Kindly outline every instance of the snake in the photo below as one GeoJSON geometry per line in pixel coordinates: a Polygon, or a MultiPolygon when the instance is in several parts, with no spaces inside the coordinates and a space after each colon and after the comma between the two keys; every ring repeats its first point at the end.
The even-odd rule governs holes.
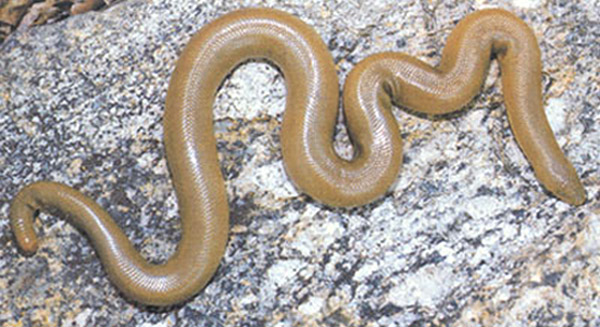
{"type": "Polygon", "coordinates": [[[143,305],[170,306],[190,299],[205,287],[215,273],[226,248],[229,228],[229,210],[223,178],[219,166],[213,126],[213,106],[216,94],[225,78],[237,67],[251,60],[263,60],[277,67],[284,77],[287,93],[280,138],[285,170],[297,188],[311,197],[329,206],[354,207],[369,203],[385,195],[398,176],[402,160],[402,139],[391,107],[399,105],[423,114],[442,115],[460,110],[479,93],[492,59],[497,59],[500,65],[504,101],[510,125],[516,139],[542,185],[559,199],[573,205],[580,205],[586,200],[586,193],[574,168],[558,146],[543,109],[540,52],[534,33],[520,18],[503,9],[486,9],[469,14],[453,29],[443,50],[440,65],[433,66],[406,54],[391,52],[375,53],[358,62],[347,76],[342,92],[343,116],[355,152],[351,160],[340,157],[332,145],[340,98],[336,67],[328,48],[313,28],[294,16],[274,9],[248,8],[225,14],[202,27],[188,42],[177,61],[168,86],[164,116],[164,145],[182,221],[182,235],[176,251],[166,262],[159,264],[150,263],[141,255],[108,213],[93,200],[69,186],[49,181],[36,182],[23,187],[13,199],[9,213],[12,229],[18,246],[26,255],[32,255],[39,246],[32,221],[40,211],[57,210],[89,239],[111,281],[125,297],[143,305]]]}

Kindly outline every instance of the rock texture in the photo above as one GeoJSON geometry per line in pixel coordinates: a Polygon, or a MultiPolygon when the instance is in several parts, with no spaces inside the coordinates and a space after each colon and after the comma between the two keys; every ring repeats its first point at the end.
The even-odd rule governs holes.
{"type": "MultiPolygon", "coordinates": [[[[15,32],[2,44],[0,59],[0,202],[0,226],[0,325],[5,326],[594,326],[600,324],[600,201],[599,172],[600,160],[600,3],[589,1],[363,1],[271,0],[205,1],[125,1],[102,12],[91,12],[49,25],[15,32]],[[575,208],[558,201],[542,189],[512,136],[503,107],[498,67],[494,63],[481,94],[458,116],[440,118],[416,117],[398,108],[396,113],[405,143],[403,171],[391,193],[376,203],[351,210],[328,208],[297,192],[283,171],[279,143],[279,129],[286,93],[282,76],[271,66],[258,62],[242,66],[225,82],[217,97],[215,120],[222,167],[226,177],[232,215],[230,243],[217,273],[208,287],[189,302],[161,313],[125,301],[108,280],[87,239],[57,216],[41,214],[36,225],[43,241],[37,254],[27,259],[16,250],[7,219],[10,198],[26,183],[44,179],[66,183],[88,194],[106,208],[144,255],[158,262],[172,255],[180,234],[176,200],[170,180],[162,142],[162,113],[168,81],[179,53],[192,34],[207,22],[236,8],[265,5],[292,13],[313,26],[332,50],[341,80],[358,61],[373,53],[390,50],[410,53],[432,64],[438,63],[446,38],[458,20],[474,10],[498,6],[515,12],[534,29],[542,49],[546,109],[558,141],[582,177],[589,199],[585,205],[575,208]]],[[[348,153],[349,143],[341,128],[336,146],[348,153]]]]}

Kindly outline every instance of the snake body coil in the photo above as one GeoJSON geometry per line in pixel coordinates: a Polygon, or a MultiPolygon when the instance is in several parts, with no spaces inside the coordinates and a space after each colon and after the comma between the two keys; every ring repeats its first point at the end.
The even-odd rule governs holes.
{"type": "Polygon", "coordinates": [[[344,112],[350,136],[356,149],[354,159],[347,161],[342,159],[333,151],[332,142],[338,107],[338,81],[333,61],[326,47],[313,29],[291,15],[268,9],[247,9],[228,14],[203,27],[189,42],[178,61],[169,86],[164,119],[165,146],[182,219],[182,236],[176,252],[165,264],[151,265],[141,256],[108,214],[92,200],[71,188],[57,183],[40,182],[25,186],[15,198],[10,209],[11,224],[19,246],[27,253],[36,252],[37,242],[32,222],[35,211],[54,208],[64,213],[69,221],[87,234],[111,280],[127,297],[144,304],[164,306],[184,301],[200,291],[212,277],[224,252],[228,236],[228,207],[223,179],[219,168],[213,126],[212,108],[216,92],[225,77],[238,65],[250,59],[265,59],[280,68],[285,78],[288,95],[281,135],[282,148],[286,171],[299,189],[320,201],[333,206],[358,206],[372,201],[386,192],[397,176],[401,162],[401,137],[390,109],[393,103],[424,113],[441,114],[459,109],[476,95],[480,88],[493,54],[500,60],[506,106],[514,134],[543,185],[562,200],[576,205],[585,201],[585,193],[574,170],[557,145],[542,108],[540,54],[533,34],[523,21],[501,9],[476,12],[460,22],[449,38],[440,66],[435,68],[406,55],[394,53],[377,54],[361,61],[349,75],[344,88],[344,112]]]}

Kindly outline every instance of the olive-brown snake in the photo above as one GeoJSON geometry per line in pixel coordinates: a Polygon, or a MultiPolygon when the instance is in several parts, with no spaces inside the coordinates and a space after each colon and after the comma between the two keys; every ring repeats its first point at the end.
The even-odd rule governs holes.
{"type": "Polygon", "coordinates": [[[577,206],[585,201],[585,192],[574,169],[557,145],[542,108],[540,52],[534,35],[524,22],[504,10],[485,10],[471,14],[458,24],[448,39],[439,67],[434,68],[412,57],[397,53],[379,53],[359,62],[346,79],[343,95],[345,120],[355,149],[355,157],[350,161],[341,159],[333,150],[332,141],[338,106],[338,81],[333,61],[325,45],[313,29],[291,15],[268,9],[245,9],[228,14],[203,27],[189,42],[178,61],[169,85],[164,120],[165,146],[182,219],[182,237],[176,252],[166,264],[152,265],[143,258],[108,214],[93,201],[72,188],[57,183],[41,182],[28,185],[17,194],[10,208],[11,223],[19,248],[30,254],[36,251],[37,243],[32,221],[36,211],[54,208],[64,213],[69,221],[88,235],[111,280],[127,297],[144,304],[163,306],[184,301],[200,291],[212,277],[224,252],[228,236],[228,208],[223,179],[218,165],[212,111],[215,94],[225,77],[240,64],[250,59],[265,59],[280,68],[285,78],[288,94],[281,135],[282,149],[286,170],[297,187],[315,199],[332,206],[356,206],[368,203],[384,194],[396,178],[402,161],[401,140],[397,124],[391,112],[392,103],[426,114],[441,114],[459,110],[479,92],[492,56],[498,57],[501,67],[504,96],[510,123],[516,138],[542,184],[561,200],[577,206]]]}

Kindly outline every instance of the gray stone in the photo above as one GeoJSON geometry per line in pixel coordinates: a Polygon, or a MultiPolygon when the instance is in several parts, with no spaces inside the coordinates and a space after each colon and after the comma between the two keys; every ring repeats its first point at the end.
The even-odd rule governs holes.
{"type": "MultiPolygon", "coordinates": [[[[232,214],[230,244],[212,283],[189,302],[165,312],[152,312],[124,300],[108,280],[87,239],[57,216],[42,214],[36,223],[42,247],[33,257],[24,257],[16,250],[7,219],[0,220],[0,326],[459,326],[600,325],[600,302],[596,285],[600,284],[599,200],[600,41],[600,4],[592,1],[359,1],[125,1],[104,11],[84,14],[58,23],[16,32],[2,47],[0,69],[0,216],[7,218],[10,198],[25,184],[43,179],[66,183],[89,195],[107,210],[144,255],[159,263],[173,253],[180,235],[177,205],[164,155],[162,121],[166,88],[177,57],[192,34],[208,21],[237,8],[266,5],[295,14],[316,29],[333,53],[341,80],[356,63],[368,55],[383,51],[404,51],[435,65],[453,25],[472,10],[499,6],[515,12],[535,30],[542,51],[546,108],[558,141],[582,177],[590,200],[577,209],[561,202],[542,189],[512,135],[505,115],[497,64],[493,65],[481,94],[461,114],[443,119],[418,118],[400,109],[394,111],[403,134],[405,163],[391,194],[373,204],[351,210],[328,208],[297,192],[283,170],[278,135],[286,93],[282,77],[269,64],[253,63],[241,67],[227,80],[216,98],[215,123],[232,214]]],[[[342,131],[335,146],[348,154],[349,142],[342,131]]]]}

